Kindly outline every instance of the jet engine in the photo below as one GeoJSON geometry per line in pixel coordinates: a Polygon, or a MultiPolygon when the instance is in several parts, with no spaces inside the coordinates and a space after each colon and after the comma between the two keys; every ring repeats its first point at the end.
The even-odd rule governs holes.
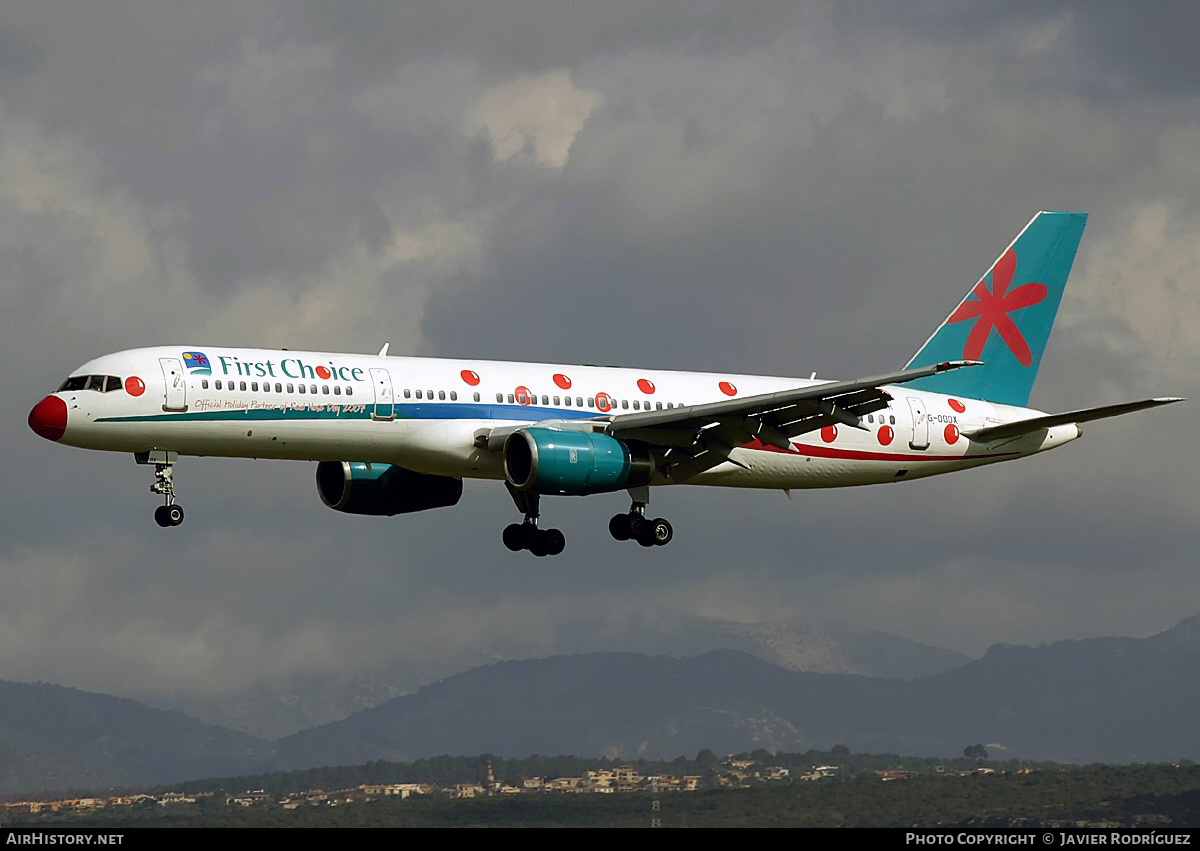
{"type": "Polygon", "coordinates": [[[607,435],[589,432],[532,427],[518,430],[507,438],[504,449],[504,468],[507,481],[517,489],[540,494],[583,495],[615,491],[649,483],[654,468],[652,459],[648,451],[607,435]]]}
{"type": "Polygon", "coordinates": [[[378,463],[323,461],[318,464],[316,475],[317,490],[324,504],[337,511],[354,514],[387,516],[455,505],[461,497],[463,489],[462,479],[418,473],[401,467],[378,463]]]}

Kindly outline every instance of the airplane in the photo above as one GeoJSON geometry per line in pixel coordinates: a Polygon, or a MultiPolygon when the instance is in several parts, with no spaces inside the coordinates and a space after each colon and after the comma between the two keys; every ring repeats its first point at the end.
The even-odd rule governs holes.
{"type": "Polygon", "coordinates": [[[631,508],[608,522],[611,537],[649,547],[668,544],[675,534],[669,520],[647,516],[651,487],[680,484],[790,490],[902,482],[1029,456],[1069,443],[1082,435],[1079,424],[1179,401],[1179,397],[1160,397],[1051,415],[1026,407],[1085,225],[1085,213],[1040,211],[900,371],[847,381],[607,367],[388,356],[388,344],[376,355],[186,345],[142,348],[105,355],[79,367],[28,414],[31,430],[49,440],[81,448],[134,453],[135,461],[155,467],[151,492],[164,497],[153,516],[161,527],[179,526],[185,514],[175,495],[173,469],[179,455],[315,460],[318,496],[329,508],[353,514],[389,516],[456,505],[466,478],[503,480],[524,521],[506,526],[502,538],[507,549],[544,556],[562,553],[566,538],[560,530],[539,528],[541,496],[629,492],[631,508]]]}

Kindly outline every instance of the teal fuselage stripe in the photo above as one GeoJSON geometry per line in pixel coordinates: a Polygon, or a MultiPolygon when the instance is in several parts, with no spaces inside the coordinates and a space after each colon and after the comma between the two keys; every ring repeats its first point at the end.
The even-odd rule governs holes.
{"type": "MultiPolygon", "coordinates": [[[[351,403],[307,405],[301,402],[292,402],[293,407],[223,408],[219,410],[153,414],[116,417],[98,417],[96,423],[112,423],[187,421],[198,422],[369,419],[378,408],[386,410],[390,406],[371,403],[351,403]],[[349,413],[343,409],[349,406],[363,409],[349,413]]],[[[600,412],[515,405],[467,404],[458,403],[398,404],[392,405],[396,419],[416,420],[461,419],[533,421],[548,419],[584,419],[602,416],[600,412]]]]}

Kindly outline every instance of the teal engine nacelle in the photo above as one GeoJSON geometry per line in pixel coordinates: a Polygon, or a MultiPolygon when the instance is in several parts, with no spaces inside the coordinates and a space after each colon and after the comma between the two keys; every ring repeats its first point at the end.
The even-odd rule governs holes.
{"type": "Polygon", "coordinates": [[[460,499],[463,489],[462,479],[418,473],[401,467],[378,463],[323,461],[318,464],[316,478],[318,493],[326,506],[341,512],[364,515],[387,516],[455,505],[460,499]]]}
{"type": "Polygon", "coordinates": [[[540,494],[583,495],[607,492],[648,484],[654,468],[649,452],[607,435],[589,432],[533,427],[517,430],[506,439],[504,450],[504,468],[507,481],[515,488],[540,494]]]}

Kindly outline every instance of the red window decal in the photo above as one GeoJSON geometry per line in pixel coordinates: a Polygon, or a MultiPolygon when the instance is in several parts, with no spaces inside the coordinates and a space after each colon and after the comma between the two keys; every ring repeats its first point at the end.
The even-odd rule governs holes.
{"type": "Polygon", "coordinates": [[[465,369],[460,372],[460,375],[463,381],[470,386],[477,386],[480,382],[480,376],[474,371],[465,369]]]}
{"type": "Polygon", "coordinates": [[[570,378],[563,374],[557,373],[553,375],[553,380],[556,385],[563,390],[572,388],[572,382],[570,378]]]}
{"type": "Polygon", "coordinates": [[[719,388],[724,395],[732,396],[736,395],[737,391],[736,387],[731,383],[727,381],[721,381],[719,384],[719,388]]]}

